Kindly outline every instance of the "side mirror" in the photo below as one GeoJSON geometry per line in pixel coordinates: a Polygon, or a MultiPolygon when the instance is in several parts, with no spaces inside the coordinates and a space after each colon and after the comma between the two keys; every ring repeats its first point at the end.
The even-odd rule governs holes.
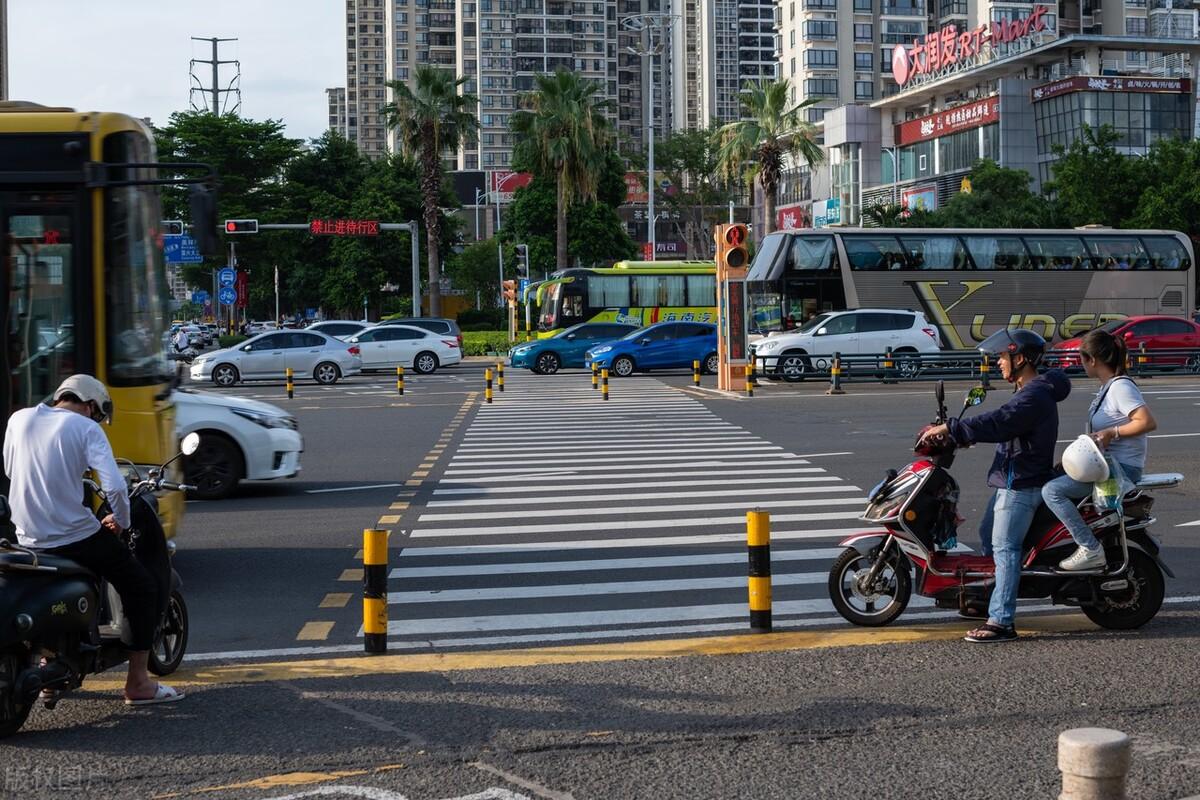
{"type": "Polygon", "coordinates": [[[939,405],[944,403],[945,397],[944,383],[942,380],[938,380],[935,389],[935,396],[939,404],[939,405]]]}
{"type": "Polygon", "coordinates": [[[971,389],[967,394],[964,400],[964,409],[968,407],[976,406],[982,403],[986,397],[986,391],[982,386],[978,386],[971,389]]]}
{"type": "Polygon", "coordinates": [[[651,340],[650,339],[649,337],[644,337],[639,340],[638,343],[643,346],[649,344],[651,340]]]}
{"type": "Polygon", "coordinates": [[[252,345],[248,344],[246,344],[240,349],[245,352],[250,352],[252,349],[252,345]]]}
{"type": "Polygon", "coordinates": [[[816,331],[816,335],[826,335],[827,333],[827,328],[825,327],[821,327],[816,331]]]}
{"type": "Polygon", "coordinates": [[[574,340],[577,338],[575,333],[570,333],[565,336],[565,339],[570,340],[574,340]]]}
{"type": "Polygon", "coordinates": [[[185,436],[181,442],[180,451],[185,455],[189,456],[196,452],[200,444],[200,438],[199,434],[195,432],[191,432],[185,436]]]}

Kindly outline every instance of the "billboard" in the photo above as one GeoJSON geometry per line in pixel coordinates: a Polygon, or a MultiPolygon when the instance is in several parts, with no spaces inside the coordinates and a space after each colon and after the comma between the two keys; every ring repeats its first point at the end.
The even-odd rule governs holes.
{"type": "Polygon", "coordinates": [[[906,189],[901,192],[901,204],[907,211],[924,209],[930,211],[937,208],[936,185],[925,185],[906,189]]]}
{"type": "Polygon", "coordinates": [[[840,198],[829,198],[831,199],[813,201],[813,228],[821,228],[841,223],[840,198]]]}
{"type": "Polygon", "coordinates": [[[505,172],[493,171],[488,173],[488,183],[489,191],[494,193],[500,203],[511,203],[515,189],[528,185],[532,179],[532,174],[521,172],[505,172]]]}
{"type": "Polygon", "coordinates": [[[782,231],[806,228],[811,227],[812,217],[808,210],[801,204],[780,207],[776,213],[776,229],[782,231]]]}

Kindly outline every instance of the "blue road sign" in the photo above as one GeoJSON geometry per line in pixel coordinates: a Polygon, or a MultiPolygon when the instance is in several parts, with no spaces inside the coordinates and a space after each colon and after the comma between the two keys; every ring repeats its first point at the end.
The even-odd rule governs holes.
{"type": "Polygon", "coordinates": [[[192,293],[191,300],[194,304],[201,305],[207,302],[210,296],[208,291],[204,290],[197,290],[192,293]]]}
{"type": "Polygon", "coordinates": [[[236,270],[231,267],[224,267],[218,271],[218,280],[221,287],[232,287],[236,279],[236,270]]]}
{"type": "Polygon", "coordinates": [[[518,282],[518,288],[517,297],[523,300],[526,298],[526,294],[530,281],[526,278],[520,278],[518,282]]]}
{"type": "Polygon", "coordinates": [[[221,287],[218,293],[218,298],[219,302],[225,305],[231,305],[235,303],[237,298],[236,290],[230,286],[221,287]]]}
{"type": "Polygon", "coordinates": [[[182,235],[168,235],[163,237],[164,247],[164,259],[169,263],[203,263],[203,255],[199,253],[195,240],[186,234],[182,235]]]}

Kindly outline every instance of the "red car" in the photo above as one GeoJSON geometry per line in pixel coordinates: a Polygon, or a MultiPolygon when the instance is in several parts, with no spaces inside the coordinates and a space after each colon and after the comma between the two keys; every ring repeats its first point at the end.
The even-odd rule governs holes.
{"type": "MultiPolygon", "coordinates": [[[[1154,353],[1154,351],[1200,350],[1200,324],[1179,317],[1152,315],[1129,317],[1108,322],[1099,328],[1123,338],[1132,358],[1136,359],[1143,345],[1148,357],[1147,367],[1183,367],[1191,371],[1200,373],[1200,352],[1186,353],[1182,352],[1154,353]]],[[[1047,360],[1051,365],[1069,369],[1081,367],[1077,353],[1082,337],[1077,337],[1055,344],[1047,354],[1047,360]]]]}

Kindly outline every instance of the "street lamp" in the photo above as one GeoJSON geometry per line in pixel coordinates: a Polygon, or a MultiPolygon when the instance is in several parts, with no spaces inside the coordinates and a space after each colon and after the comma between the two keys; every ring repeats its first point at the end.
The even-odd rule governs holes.
{"type": "Polygon", "coordinates": [[[626,47],[627,52],[640,58],[650,57],[649,70],[649,99],[646,107],[649,125],[648,160],[648,216],[650,220],[648,235],[650,247],[649,261],[655,260],[656,252],[655,212],[654,207],[655,188],[654,141],[655,137],[654,116],[654,85],[655,81],[653,56],[660,55],[664,48],[664,39],[670,30],[677,15],[660,13],[630,15],[621,21],[625,29],[642,34],[639,47],[626,47]]]}

